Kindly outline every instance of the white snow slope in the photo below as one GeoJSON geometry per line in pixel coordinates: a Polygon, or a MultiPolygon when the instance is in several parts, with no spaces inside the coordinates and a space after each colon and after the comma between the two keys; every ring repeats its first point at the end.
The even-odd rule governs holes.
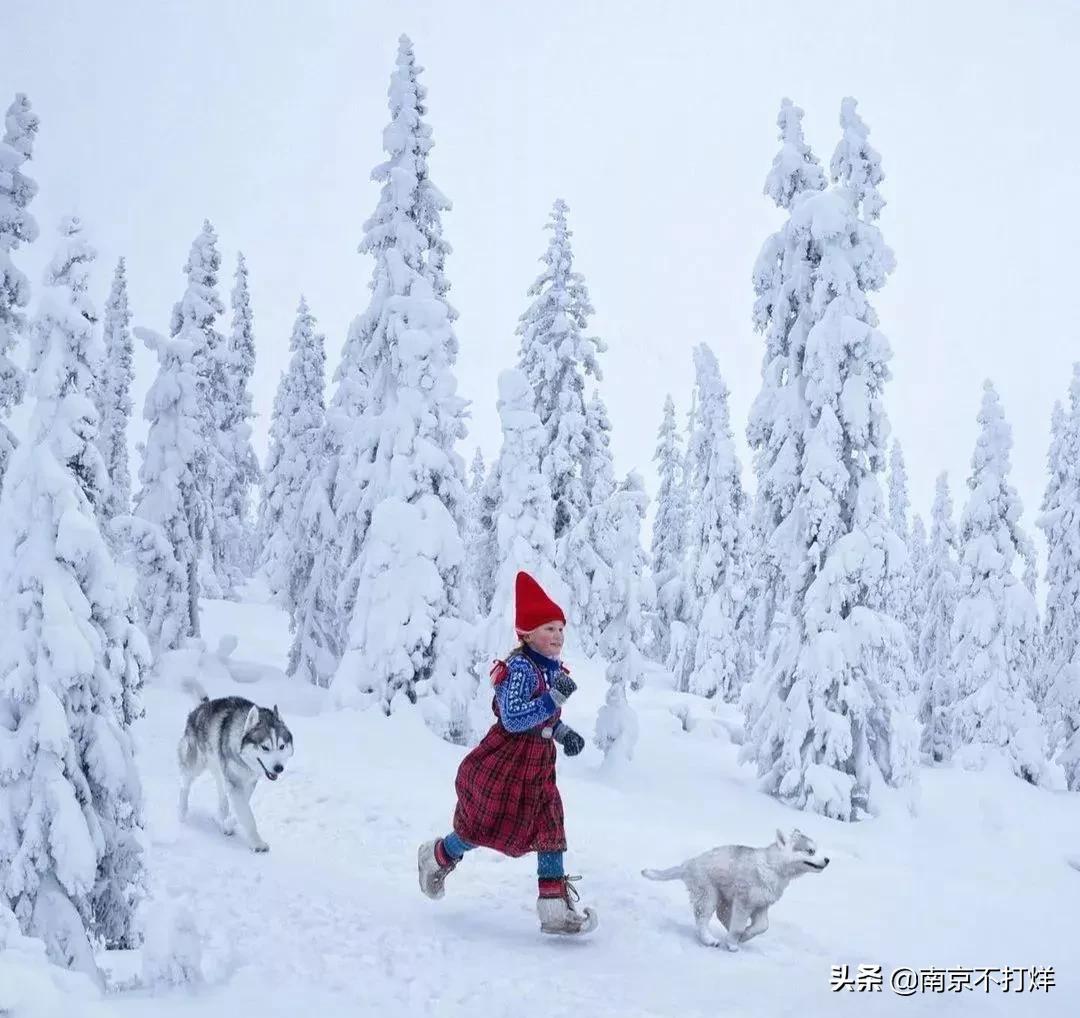
{"type": "MultiPolygon", "coordinates": [[[[906,797],[896,796],[880,818],[850,826],[790,810],[755,790],[751,769],[736,764],[736,713],[665,689],[647,689],[637,697],[642,734],[634,761],[619,772],[605,772],[597,749],[558,762],[570,838],[569,872],[582,874],[582,900],[600,910],[600,928],[587,940],[542,937],[535,916],[534,856],[512,861],[478,849],[448,879],[446,899],[430,902],[417,890],[416,844],[450,828],[455,767],[463,752],[428,733],[416,711],[386,719],[377,711],[323,711],[321,691],[284,680],[287,627],[278,609],[255,602],[203,602],[203,622],[208,648],[231,632],[240,639],[229,674],[213,654],[203,657],[202,680],[212,696],[235,692],[280,709],[296,738],[296,753],[282,781],[256,790],[254,811],[271,853],[259,856],[216,828],[214,783],[206,776],[194,788],[189,822],[177,822],[175,747],[191,702],[179,691],[176,665],[146,689],[147,716],[137,729],[147,799],[148,853],[158,912],[186,906],[202,939],[202,986],[120,990],[100,999],[65,994],[61,1013],[92,1018],[188,1018],[398,1016],[704,1016],[806,1016],[848,1014],[1073,1015],[1080,986],[1080,875],[1064,859],[1080,852],[1080,796],[1031,788],[1009,774],[924,768],[913,815],[906,797]],[[771,928],[736,954],[698,946],[682,885],[645,881],[642,866],[667,866],[719,843],[765,845],[778,827],[809,833],[833,862],[826,871],[797,879],[771,913],[771,928]],[[983,989],[901,996],[888,986],[893,968],[1053,967],[1056,985],[1046,991],[983,989]],[[831,966],[881,964],[885,986],[878,992],[831,991],[831,966]]],[[[0,1014],[54,1016],[62,991],[42,995],[40,976],[11,953],[0,973],[0,1014]]],[[[588,736],[606,686],[599,666],[575,667],[580,689],[564,714],[588,736]]],[[[138,958],[110,959],[113,984],[134,983],[138,958]]]]}

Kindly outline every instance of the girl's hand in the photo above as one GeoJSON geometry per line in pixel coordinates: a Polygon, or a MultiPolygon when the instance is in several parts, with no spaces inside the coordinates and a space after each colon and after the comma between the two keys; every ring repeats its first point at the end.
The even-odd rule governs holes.
{"type": "Polygon", "coordinates": [[[566,756],[574,756],[581,752],[586,744],[582,736],[564,723],[560,721],[555,728],[552,736],[554,740],[562,745],[566,756]]]}
{"type": "Polygon", "coordinates": [[[549,685],[549,690],[554,701],[561,707],[576,689],[576,684],[565,671],[560,671],[551,678],[549,685]]]}

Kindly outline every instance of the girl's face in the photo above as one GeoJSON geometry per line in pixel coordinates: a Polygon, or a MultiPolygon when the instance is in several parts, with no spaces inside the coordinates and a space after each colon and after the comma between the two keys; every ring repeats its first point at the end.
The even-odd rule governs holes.
{"type": "Polygon", "coordinates": [[[543,656],[556,660],[559,658],[564,642],[564,623],[555,621],[548,623],[527,634],[523,638],[527,645],[543,656]]]}

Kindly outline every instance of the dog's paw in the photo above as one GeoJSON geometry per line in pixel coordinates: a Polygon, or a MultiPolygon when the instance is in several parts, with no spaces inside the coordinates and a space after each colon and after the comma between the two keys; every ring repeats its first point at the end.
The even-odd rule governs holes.
{"type": "Polygon", "coordinates": [[[254,842],[251,847],[253,852],[258,853],[265,853],[269,851],[269,845],[261,840],[260,841],[254,842]]]}
{"type": "Polygon", "coordinates": [[[222,830],[225,835],[230,837],[234,835],[236,831],[236,819],[230,816],[221,821],[222,830]]]}
{"type": "Polygon", "coordinates": [[[728,936],[723,943],[723,945],[728,951],[737,952],[740,950],[740,943],[739,938],[728,936]]]}
{"type": "Polygon", "coordinates": [[[699,934],[699,940],[702,945],[707,947],[714,948],[722,946],[722,941],[711,934],[699,934]]]}

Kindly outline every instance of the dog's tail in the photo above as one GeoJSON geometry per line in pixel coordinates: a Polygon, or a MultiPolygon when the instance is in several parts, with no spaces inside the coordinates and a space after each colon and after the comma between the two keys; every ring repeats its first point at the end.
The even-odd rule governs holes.
{"type": "Polygon", "coordinates": [[[656,881],[667,881],[681,879],[685,874],[685,867],[681,865],[662,870],[650,869],[643,869],[641,872],[645,878],[656,881]]]}
{"type": "Polygon", "coordinates": [[[193,677],[185,677],[181,683],[181,689],[192,697],[196,702],[201,703],[209,701],[209,697],[202,685],[193,677]]]}

